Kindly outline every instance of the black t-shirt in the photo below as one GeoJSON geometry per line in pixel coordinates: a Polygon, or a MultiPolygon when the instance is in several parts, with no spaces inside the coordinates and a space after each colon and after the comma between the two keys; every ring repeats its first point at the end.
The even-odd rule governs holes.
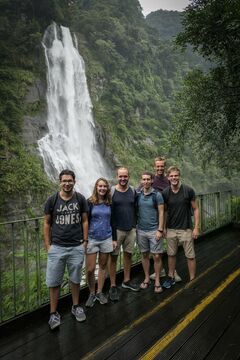
{"type": "Polygon", "coordinates": [[[115,189],[112,200],[112,220],[114,229],[116,229],[124,231],[128,231],[135,227],[136,226],[135,205],[135,200],[136,194],[134,190],[133,190],[130,186],[126,192],[121,192],[115,189]]]}
{"type": "Polygon", "coordinates": [[[78,197],[75,192],[70,200],[64,201],[58,193],[57,198],[55,204],[54,209],[52,209],[53,203],[53,199],[51,196],[46,202],[44,211],[46,215],[50,214],[52,218],[51,233],[51,243],[57,245],[67,247],[74,246],[78,246],[80,242],[83,238],[82,223],[82,213],[88,213],[88,207],[87,202],[84,196],[78,193],[78,197]]]}
{"type": "Polygon", "coordinates": [[[167,207],[167,228],[172,229],[180,229],[184,230],[192,228],[192,222],[191,215],[192,217],[191,208],[192,210],[191,201],[195,201],[195,193],[193,189],[185,185],[183,190],[183,185],[181,185],[179,191],[175,194],[171,189],[171,187],[165,188],[162,194],[165,203],[167,207]]]}

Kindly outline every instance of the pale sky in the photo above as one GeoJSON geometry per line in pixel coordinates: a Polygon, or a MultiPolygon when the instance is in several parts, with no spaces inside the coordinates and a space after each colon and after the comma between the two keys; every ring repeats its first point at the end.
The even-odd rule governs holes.
{"type": "Polygon", "coordinates": [[[151,12],[154,11],[161,9],[166,10],[176,10],[181,11],[188,5],[190,1],[188,0],[139,0],[140,3],[142,8],[143,8],[143,13],[145,16],[151,12]]]}

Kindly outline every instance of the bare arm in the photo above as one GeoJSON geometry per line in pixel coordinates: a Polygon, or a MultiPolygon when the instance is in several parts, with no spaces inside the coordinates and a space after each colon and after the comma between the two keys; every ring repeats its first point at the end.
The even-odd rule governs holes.
{"type": "Polygon", "coordinates": [[[163,235],[164,223],[164,206],[165,205],[162,204],[158,205],[158,213],[159,217],[158,222],[158,230],[156,236],[156,237],[159,241],[160,239],[163,235]],[[161,231],[161,232],[159,231],[160,229],[161,231]]]}
{"type": "Polygon", "coordinates": [[[194,215],[194,221],[193,238],[196,239],[199,235],[199,211],[198,204],[196,200],[192,200],[191,203],[192,209],[193,207],[194,215]]]}
{"type": "Polygon", "coordinates": [[[43,229],[44,237],[44,241],[45,249],[48,251],[50,247],[51,243],[50,235],[51,225],[51,214],[50,216],[49,214],[44,216],[44,225],[43,229]]]}
{"type": "Polygon", "coordinates": [[[86,213],[82,213],[82,220],[83,236],[83,240],[88,240],[88,214],[86,213]]]}

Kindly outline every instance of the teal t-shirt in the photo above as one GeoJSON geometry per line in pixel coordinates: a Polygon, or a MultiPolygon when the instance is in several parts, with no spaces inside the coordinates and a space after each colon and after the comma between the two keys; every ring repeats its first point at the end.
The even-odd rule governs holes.
{"type": "MultiPolygon", "coordinates": [[[[149,231],[153,231],[157,229],[159,224],[158,225],[159,219],[158,211],[156,208],[154,204],[153,197],[153,189],[151,192],[146,195],[144,195],[143,190],[140,195],[139,193],[138,206],[138,221],[137,226],[140,230],[149,231]]],[[[157,191],[156,196],[157,204],[160,205],[164,203],[164,201],[162,195],[158,192],[157,191]]]]}

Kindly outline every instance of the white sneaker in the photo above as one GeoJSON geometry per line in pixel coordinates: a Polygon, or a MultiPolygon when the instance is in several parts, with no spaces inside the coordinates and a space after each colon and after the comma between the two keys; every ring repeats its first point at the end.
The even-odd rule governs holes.
{"type": "MultiPolygon", "coordinates": [[[[165,277],[166,276],[166,272],[164,268],[161,270],[160,277],[165,277]]],[[[150,275],[150,279],[153,280],[155,280],[156,274],[154,273],[150,275]]]]}
{"type": "Polygon", "coordinates": [[[182,279],[179,275],[176,270],[175,270],[174,274],[175,282],[181,282],[182,280],[182,279]]]}

